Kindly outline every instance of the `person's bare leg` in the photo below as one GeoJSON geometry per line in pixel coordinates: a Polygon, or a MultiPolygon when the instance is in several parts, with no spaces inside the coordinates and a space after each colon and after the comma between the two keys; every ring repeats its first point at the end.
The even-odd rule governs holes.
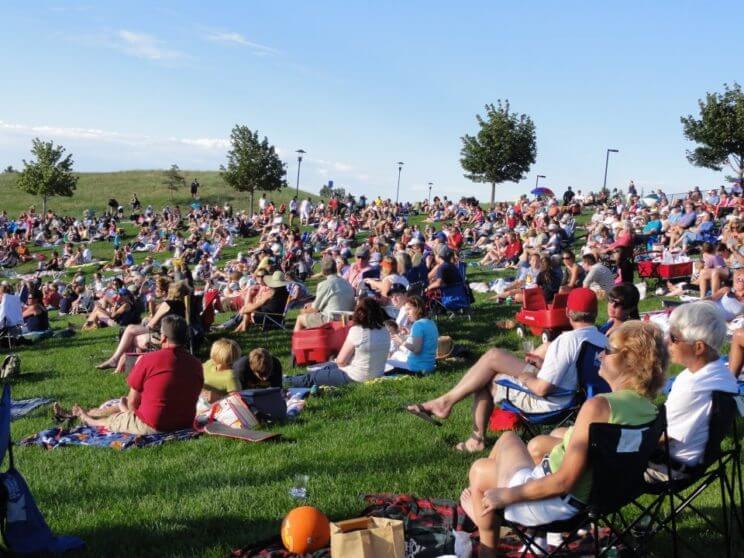
{"type": "Polygon", "coordinates": [[[732,337],[731,346],[729,356],[729,368],[733,375],[738,378],[744,364],[744,328],[740,328],[735,331],[732,337]]]}
{"type": "MultiPolygon", "coordinates": [[[[423,408],[439,418],[446,419],[449,415],[453,406],[467,397],[487,387],[497,374],[517,375],[525,368],[525,362],[506,351],[494,348],[488,351],[476,362],[453,388],[438,398],[422,403],[423,408]]],[[[414,410],[414,405],[409,409],[414,410]]]]}
{"type": "Polygon", "coordinates": [[[729,270],[726,268],[716,268],[712,270],[711,277],[711,291],[714,293],[721,288],[723,280],[728,279],[729,275],[729,270]]]}
{"type": "Polygon", "coordinates": [[[297,317],[293,331],[300,331],[304,329],[306,329],[305,320],[305,314],[299,314],[297,317]]]}
{"type": "Polygon", "coordinates": [[[473,396],[472,414],[473,416],[473,430],[471,436],[464,441],[457,444],[454,448],[458,451],[469,453],[475,453],[485,450],[485,437],[489,420],[494,407],[493,398],[490,390],[486,387],[476,392],[473,396]]]}
{"type": "Polygon", "coordinates": [[[99,427],[105,426],[106,421],[103,419],[96,418],[90,415],[83,409],[77,404],[72,406],[72,414],[77,417],[84,424],[88,426],[99,427]]]}
{"type": "Polygon", "coordinates": [[[527,448],[533,460],[534,464],[539,464],[545,455],[549,454],[552,449],[561,442],[561,437],[552,433],[549,435],[538,435],[531,439],[527,445],[527,448]]]}
{"type": "Polygon", "coordinates": [[[97,366],[98,369],[110,368],[114,368],[122,355],[133,348],[137,335],[147,333],[147,327],[136,325],[129,325],[125,330],[114,354],[107,360],[97,366]]]}
{"type": "Polygon", "coordinates": [[[479,554],[480,558],[495,558],[499,538],[500,518],[496,512],[483,515],[483,498],[486,491],[492,488],[508,486],[511,479],[518,470],[533,467],[532,459],[524,443],[512,432],[504,432],[491,451],[489,458],[479,459],[471,467],[469,474],[473,519],[479,529],[480,539],[481,544],[479,554]]]}

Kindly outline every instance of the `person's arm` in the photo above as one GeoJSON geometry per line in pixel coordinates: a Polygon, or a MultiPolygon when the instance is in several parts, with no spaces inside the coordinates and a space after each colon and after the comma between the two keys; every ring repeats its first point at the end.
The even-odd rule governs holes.
{"type": "Polygon", "coordinates": [[[353,327],[349,332],[344,343],[335,360],[336,364],[340,366],[345,366],[351,363],[355,352],[355,343],[357,336],[354,332],[353,334],[353,327]]]}
{"type": "Polygon", "coordinates": [[[133,388],[130,388],[127,398],[127,402],[128,408],[132,411],[137,410],[140,405],[141,401],[141,392],[133,388]]]}
{"type": "Polygon", "coordinates": [[[540,500],[570,493],[588,465],[589,426],[593,423],[605,423],[609,420],[610,412],[610,405],[604,397],[595,397],[588,400],[582,405],[561,466],[558,471],[539,479],[533,480],[524,484],[509,488],[498,488],[485,491],[483,502],[483,515],[517,502],[540,500]]]}
{"type": "Polygon", "coordinates": [[[412,353],[417,355],[420,354],[423,348],[423,335],[420,335],[419,328],[421,326],[417,326],[418,322],[414,322],[411,328],[411,332],[409,337],[403,342],[401,346],[407,349],[412,353]]]}
{"type": "Polygon", "coordinates": [[[112,318],[122,315],[130,309],[130,304],[128,303],[124,303],[115,308],[111,315],[112,318]]]}
{"type": "Polygon", "coordinates": [[[145,325],[149,329],[153,330],[157,328],[161,319],[170,311],[170,307],[167,301],[163,301],[158,307],[155,313],[148,321],[145,325]]]}

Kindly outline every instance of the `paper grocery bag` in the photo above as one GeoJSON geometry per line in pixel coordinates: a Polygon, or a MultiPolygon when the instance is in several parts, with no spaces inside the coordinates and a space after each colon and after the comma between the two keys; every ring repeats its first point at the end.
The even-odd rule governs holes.
{"type": "Polygon", "coordinates": [[[404,527],[402,521],[384,518],[368,517],[363,517],[343,521],[331,524],[331,558],[405,558],[405,550],[404,527]]]}

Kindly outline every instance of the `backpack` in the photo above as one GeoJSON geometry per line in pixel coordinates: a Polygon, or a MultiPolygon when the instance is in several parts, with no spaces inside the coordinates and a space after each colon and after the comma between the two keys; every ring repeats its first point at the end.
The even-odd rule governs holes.
{"type": "Polygon", "coordinates": [[[0,379],[4,380],[19,376],[21,371],[21,363],[20,358],[17,354],[13,353],[7,355],[0,366],[0,379]]]}

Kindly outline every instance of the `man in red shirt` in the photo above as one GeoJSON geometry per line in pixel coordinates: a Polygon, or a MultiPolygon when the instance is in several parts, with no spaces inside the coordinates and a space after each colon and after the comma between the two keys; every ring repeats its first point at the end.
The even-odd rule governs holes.
{"type": "Polygon", "coordinates": [[[161,349],[141,356],[126,380],[130,388],[129,394],[121,399],[117,406],[93,409],[87,412],[76,404],[71,411],[86,425],[106,428],[110,431],[144,435],[172,431],[193,426],[197,400],[203,386],[203,371],[201,362],[189,354],[185,347],[188,340],[188,325],[181,316],[171,315],[162,318],[161,333],[161,349]]]}

